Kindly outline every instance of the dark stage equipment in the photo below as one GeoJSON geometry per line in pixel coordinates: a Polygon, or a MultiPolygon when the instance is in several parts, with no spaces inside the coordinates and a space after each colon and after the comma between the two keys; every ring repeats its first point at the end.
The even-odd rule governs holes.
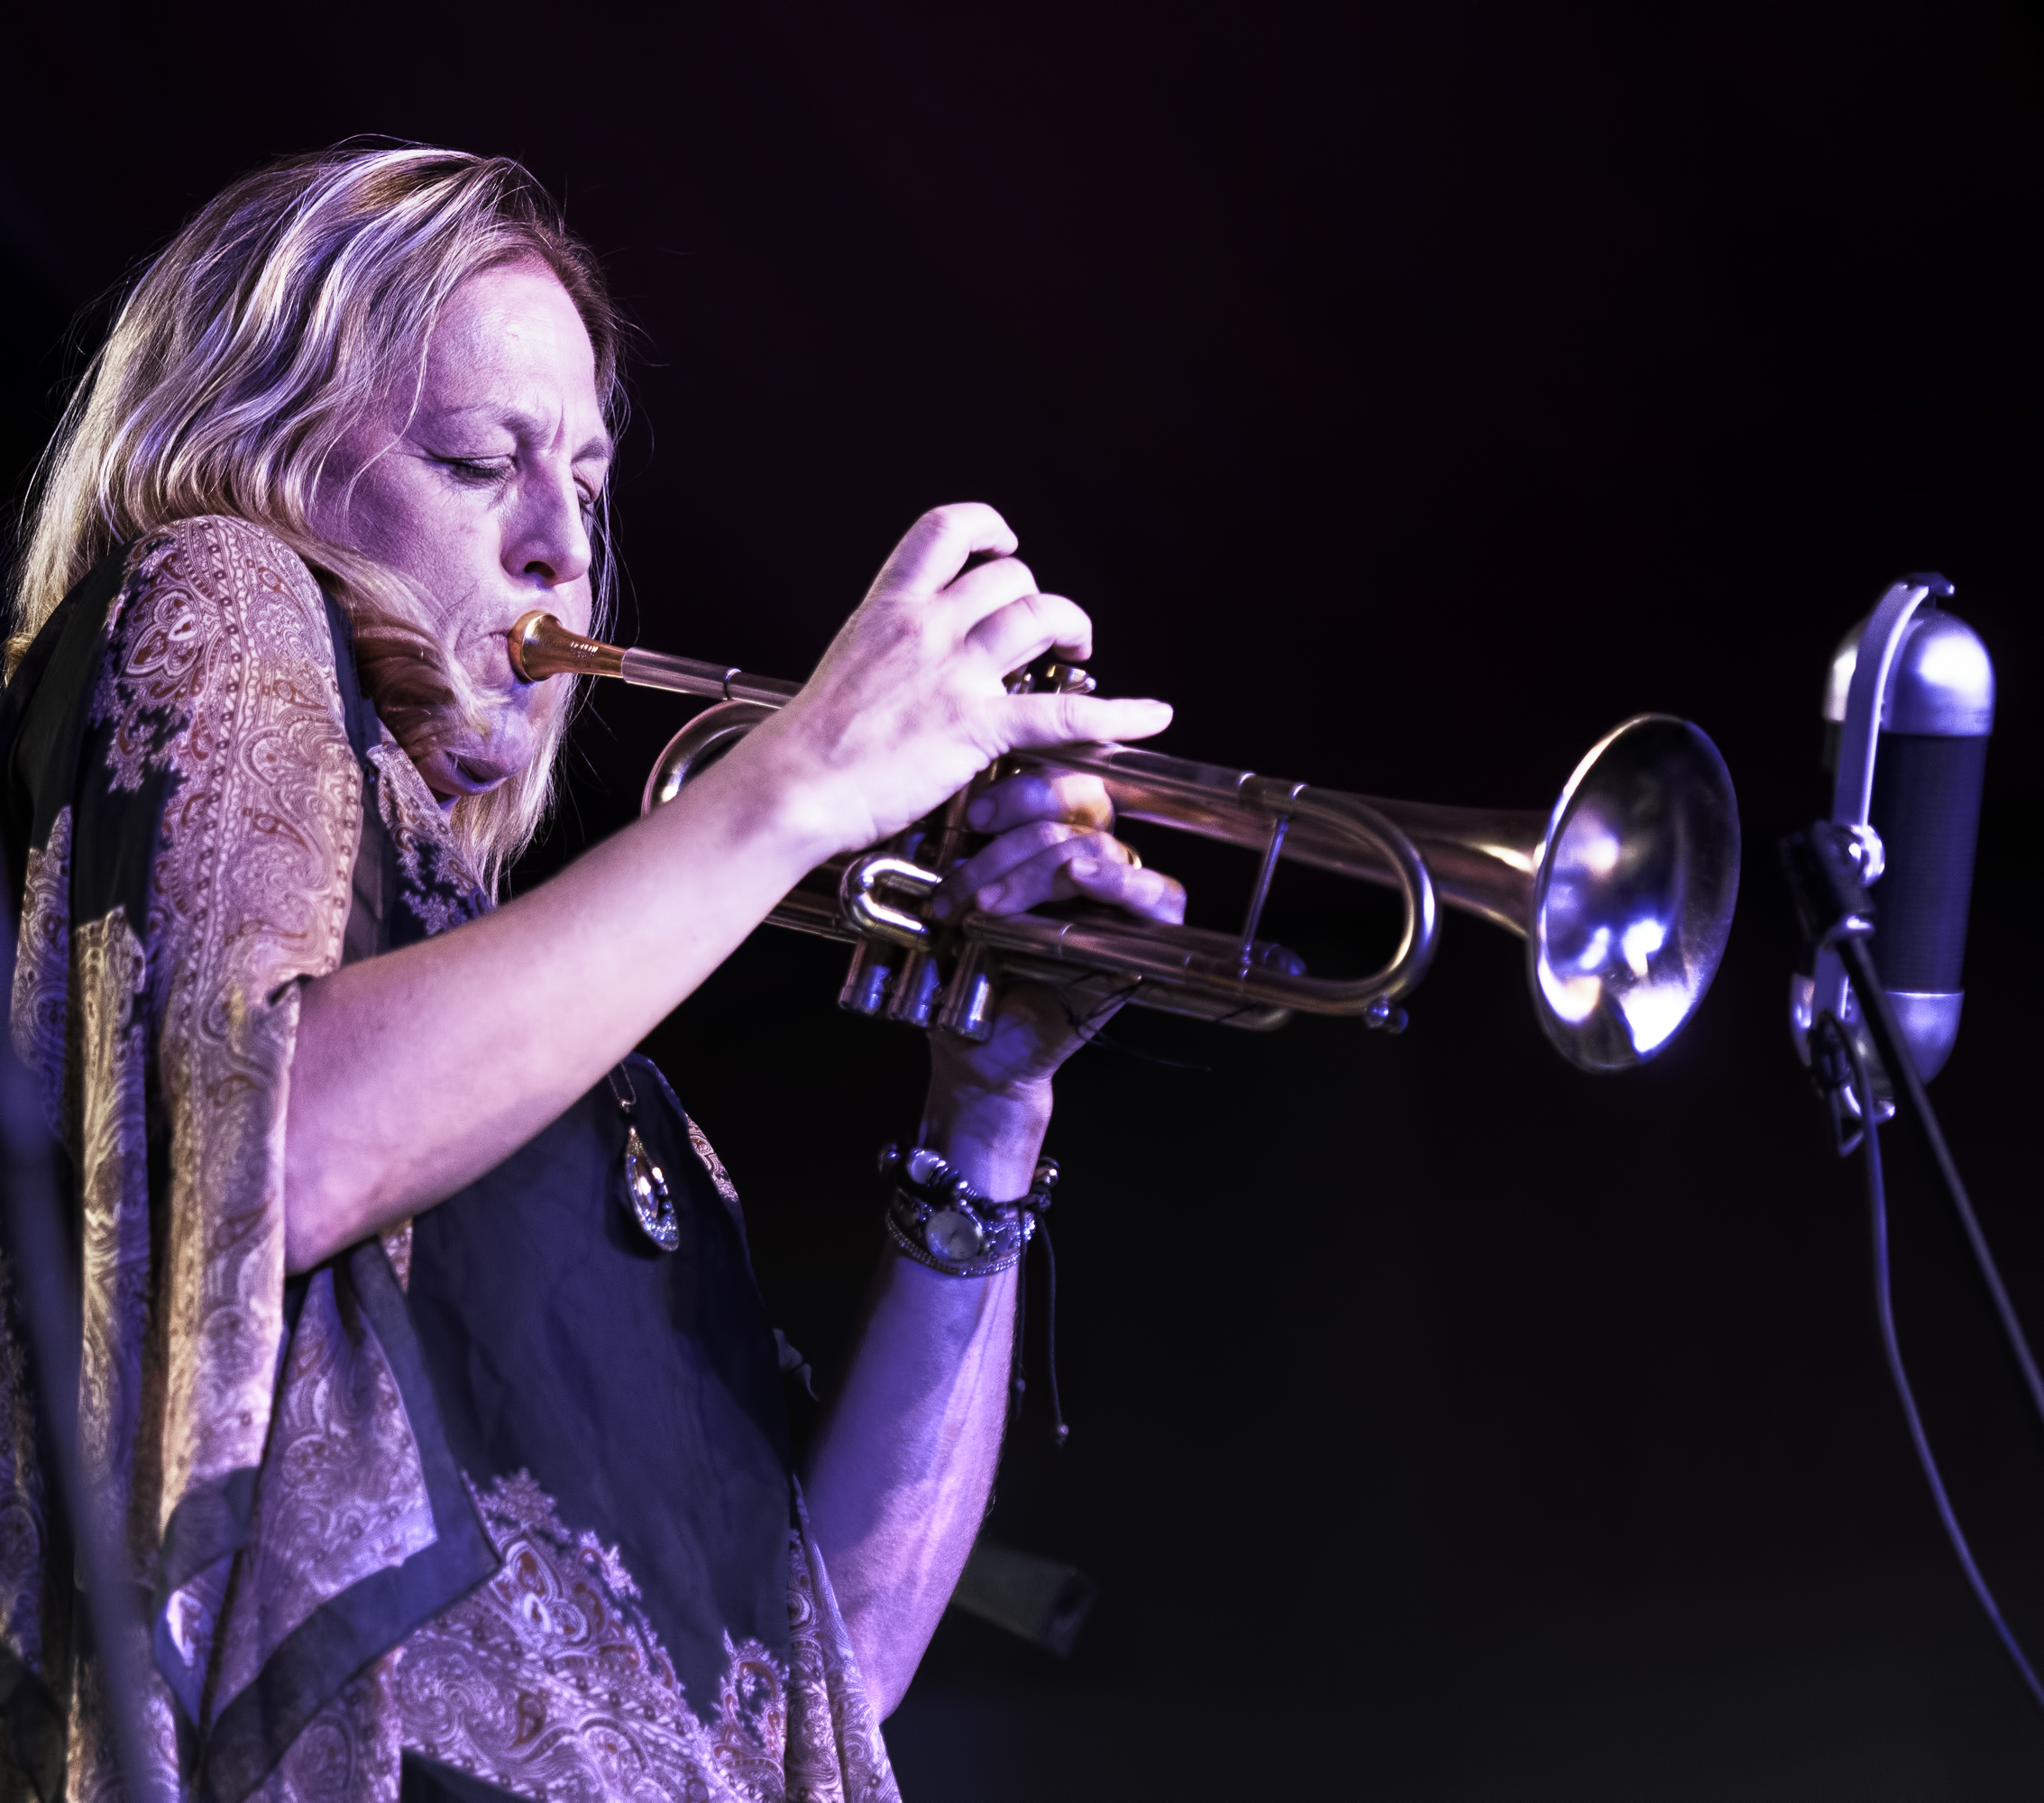
{"type": "Polygon", "coordinates": [[[1879,1132],[1902,1096],[1924,1133],[2039,1420],[2044,1423],[2044,1381],[1925,1089],[1954,1046],[1963,996],[1960,982],[1987,744],[1995,707],[1993,664],[1976,634],[1937,604],[1955,591],[1942,577],[1931,572],[1898,581],[1837,650],[1826,690],[1827,760],[1836,777],[1831,817],[1783,841],[1783,860],[1806,945],[1805,967],[1792,978],[1791,1032],[1828,1110],[1839,1155],[1863,1152],[1868,1195],[1876,1314],[1884,1356],[1934,1504],[1969,1584],[2034,1699],[2044,1707],[2044,1686],[2003,1617],[1959,1524],[1931,1449],[1900,1350],[1892,1295],[1887,1205],[1879,1132]]]}
{"type": "MultiPolygon", "coordinates": [[[[853,1011],[985,1038],[998,982],[1010,975],[1063,984],[1091,973],[1125,979],[1132,1003],[1253,1029],[1276,1028],[1297,1011],[1353,1016],[1396,1032],[1406,1023],[1397,1002],[1418,984],[1433,960],[1442,902],[1522,935],[1533,1006],[1550,1040],[1578,1068],[1609,1072],[1644,1063],[1666,1046],[1698,1008],[1721,960],[1737,899],[1740,844],[1737,803],[1723,759],[1699,728],[1668,715],[1639,715],[1613,728],[1582,757],[1551,810],[1510,812],[1363,798],[1114,745],[1073,746],[1027,759],[1099,775],[1122,819],[1153,822],[1263,852],[1240,935],[1124,920],[1104,911],[999,917],[974,915],[947,932],[880,892],[927,901],[965,846],[964,809],[994,771],[890,846],[834,861],[775,907],[771,923],[855,944],[839,1004],[853,1011]],[[1297,956],[1256,934],[1280,856],[1401,891],[1405,932],[1390,964],[1352,981],[1310,976],[1297,956]]],[[[511,664],[524,681],[579,673],[718,700],[670,740],[646,782],[643,808],[658,806],[797,691],[797,684],[717,664],[598,643],[536,611],[511,628],[511,664]]],[[[1090,688],[1085,672],[1052,664],[1029,682],[1090,688]]]]}
{"type": "Polygon", "coordinates": [[[987,1622],[1064,1659],[1071,1653],[1099,1591],[1088,1574],[1069,1564],[1004,1544],[983,1533],[975,1544],[951,1599],[951,1606],[987,1622]]]}

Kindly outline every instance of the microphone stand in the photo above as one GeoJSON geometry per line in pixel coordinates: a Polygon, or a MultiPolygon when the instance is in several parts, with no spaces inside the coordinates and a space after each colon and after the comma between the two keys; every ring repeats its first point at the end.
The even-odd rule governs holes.
{"type": "MultiPolygon", "coordinates": [[[[1855,854],[1858,844],[1848,827],[1824,820],[1781,842],[1783,864],[1806,941],[1814,949],[1833,951],[1846,969],[1880,1061],[1913,1111],[1925,1133],[2039,1419],[2044,1423],[2044,1381],[1944,1136],[1872,955],[1873,912],[1855,854]]],[[[1873,1229],[1876,1308],[1884,1350],[1911,1438],[1938,1512],[1969,1583],[2033,1699],[2044,1708],[2044,1686],[2006,1623],[1972,1554],[1936,1465],[1902,1359],[1890,1292],[1885,1203],[1874,1085],[1865,1056],[1842,1021],[1827,1009],[1811,1023],[1811,1073],[1837,1107],[1837,1091],[1847,1086],[1860,1113],[1873,1229]]]]}

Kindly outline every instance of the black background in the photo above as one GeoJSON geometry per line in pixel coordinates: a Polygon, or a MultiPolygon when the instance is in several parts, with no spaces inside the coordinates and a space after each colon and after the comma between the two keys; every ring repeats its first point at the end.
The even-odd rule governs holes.
{"type": "MultiPolygon", "coordinates": [[[[1067,1451],[1032,1414],[1004,1462],[994,1530],[1094,1572],[1104,1597],[1068,1663],[953,1618],[890,1732],[909,1797],[1982,1798],[2035,1794],[2044,1731],[1965,1589],[1915,1469],[1874,1336],[1859,1175],[1830,1156],[1783,1025],[1792,938],[1772,847],[1818,805],[1818,690],[1831,645],[1898,572],[1941,568],[2001,676],[1960,1045],[1935,1092],[2021,1304],[2044,1323],[2044,1249],[2033,1167],[2039,426],[2039,150],[2044,42],[2036,16],[1990,4],[1371,5],[754,5],[649,13],[398,8],[13,20],[0,136],[0,455],[18,484],[52,418],[66,324],[226,180],[265,156],[372,131],[524,157],[601,252],[644,341],[619,490],[628,639],[799,675],[918,510],[967,497],[1003,508],[1040,578],[1094,612],[1105,681],[1178,704],[1166,748],[1384,794],[1541,807],[1605,727],[1645,708],[1691,716],[1718,740],[1739,788],[1748,856],[1737,926],[1718,985],[1691,1030],[1645,1071],[1595,1080],[1564,1066],[1537,1034],[1516,940],[1457,918],[1402,1039],[1306,1020],[1269,1039],[1141,1016],[1068,1074],[1052,1142],[1071,1173],[1058,1212],[1067,1451]]],[[[652,1043],[745,1190],[770,1304],[828,1369],[876,1242],[870,1148],[912,1120],[923,1057],[914,1035],[838,1015],[836,949],[763,932],[652,1043]]],[[[1959,1506],[2018,1629],[2044,1652],[2044,1459],[1923,1158],[1892,1132],[1902,1338],[1959,1506]]],[[[613,694],[582,729],[572,806],[522,882],[628,815],[673,709],[613,694]]],[[[1275,927],[1331,966],[1382,949],[1387,911],[1300,879],[1279,892],[1275,927]]],[[[1166,845],[1216,923],[1237,910],[1248,862],[1166,845]]]]}

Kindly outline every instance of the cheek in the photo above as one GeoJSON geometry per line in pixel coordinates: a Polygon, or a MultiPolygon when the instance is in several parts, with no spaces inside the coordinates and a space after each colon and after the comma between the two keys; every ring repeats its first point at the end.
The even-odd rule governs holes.
{"type": "Polygon", "coordinates": [[[349,543],[415,582],[428,607],[444,608],[452,599],[472,593],[492,566],[494,542],[491,526],[479,508],[466,508],[428,468],[410,458],[387,457],[370,464],[354,486],[347,515],[349,543]]]}
{"type": "Polygon", "coordinates": [[[412,491],[404,471],[392,458],[382,457],[371,462],[340,495],[334,525],[344,543],[385,563],[403,565],[407,547],[425,537],[423,523],[417,518],[425,498],[412,491]]]}

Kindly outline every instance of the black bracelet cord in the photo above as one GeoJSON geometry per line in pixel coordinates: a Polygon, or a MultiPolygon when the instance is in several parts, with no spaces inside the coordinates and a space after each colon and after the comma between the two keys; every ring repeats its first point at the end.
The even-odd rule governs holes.
{"type": "MultiPolygon", "coordinates": [[[[1068,1440],[1070,1431],[1062,1415],[1056,1366],[1055,1329],[1057,1301],[1056,1262],[1047,1222],[1041,1210],[1036,1211],[1033,1238],[1042,1240],[1047,1273],[1045,1323],[1046,1357],[1054,1445],[1061,1449],[1068,1440]]],[[[1027,1387],[1025,1368],[1029,1248],[1025,1243],[1022,1258],[1016,1268],[1015,1330],[1012,1359],[1009,1422],[1012,1428],[1017,1422],[1027,1387]]]]}

